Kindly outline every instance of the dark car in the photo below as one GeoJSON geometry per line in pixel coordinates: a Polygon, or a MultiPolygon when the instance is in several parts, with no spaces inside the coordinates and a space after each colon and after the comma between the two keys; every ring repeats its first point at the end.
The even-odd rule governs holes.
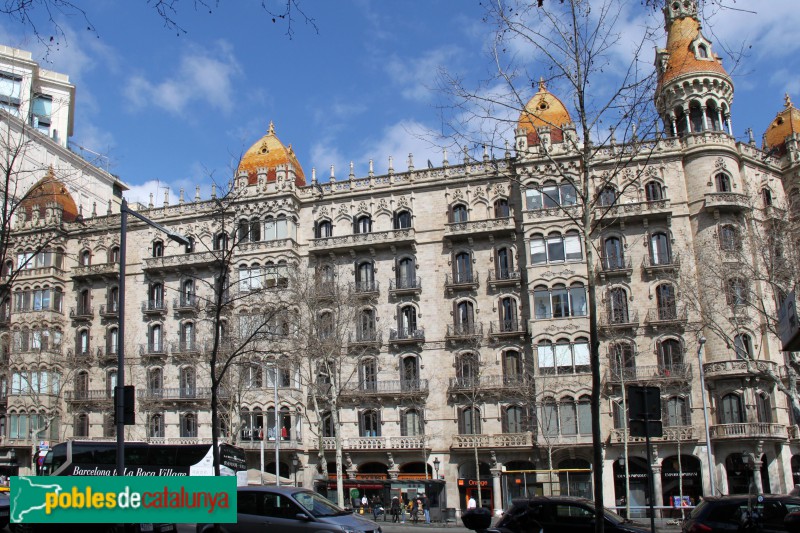
{"type": "Polygon", "coordinates": [[[789,532],[783,520],[789,512],[800,511],[800,497],[783,495],[765,495],[759,496],[737,495],[715,497],[706,497],[692,512],[689,518],[684,524],[682,533],[699,533],[734,532],[746,529],[746,521],[756,522],[756,530],[766,533],[789,532]]]}
{"type": "MultiPolygon", "coordinates": [[[[310,490],[294,487],[258,486],[254,487],[240,487],[237,492],[237,524],[221,524],[221,530],[228,533],[262,533],[269,531],[292,533],[319,532],[360,533],[381,533],[381,528],[374,522],[356,515],[339,507],[319,494],[310,490]]],[[[214,524],[197,524],[196,533],[211,533],[214,524]]]]}
{"type": "MultiPolygon", "coordinates": [[[[587,499],[571,497],[547,497],[544,496],[515,500],[497,524],[486,532],[515,533],[544,532],[542,533],[589,532],[594,531],[595,515],[594,503],[587,499]]],[[[604,509],[604,531],[611,533],[649,533],[651,529],[623,518],[610,510],[604,509]]]]}
{"type": "Polygon", "coordinates": [[[10,514],[10,509],[9,496],[7,492],[0,492],[0,529],[4,528],[9,524],[10,514]]]}

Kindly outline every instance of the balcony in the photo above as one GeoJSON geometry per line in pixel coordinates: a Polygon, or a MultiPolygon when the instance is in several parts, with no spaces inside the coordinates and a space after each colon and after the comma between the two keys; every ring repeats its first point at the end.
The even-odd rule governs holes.
{"type": "Polygon", "coordinates": [[[97,350],[97,360],[99,364],[106,364],[117,363],[119,355],[116,346],[112,347],[106,347],[105,349],[98,347],[97,350]]]}
{"type": "Polygon", "coordinates": [[[601,332],[608,333],[616,331],[638,328],[639,323],[638,310],[620,310],[618,311],[608,311],[605,313],[599,313],[598,320],[598,326],[601,332]]]}
{"type": "Polygon", "coordinates": [[[521,375],[511,376],[490,375],[490,376],[450,378],[448,390],[449,394],[476,391],[500,390],[515,391],[526,391],[532,384],[521,375]]]}
{"type": "Polygon", "coordinates": [[[468,291],[477,290],[480,286],[478,273],[471,271],[452,274],[446,274],[445,287],[451,294],[454,291],[468,291]]]}
{"type": "Polygon", "coordinates": [[[82,280],[93,279],[118,280],[120,266],[119,262],[112,262],[93,265],[77,266],[71,270],[71,274],[72,278],[82,280]]]}
{"type": "MultiPolygon", "coordinates": [[[[342,439],[342,448],[345,450],[415,450],[430,449],[429,439],[423,435],[417,436],[395,436],[387,437],[383,436],[371,437],[355,437],[342,439]]],[[[322,440],[322,445],[325,450],[331,450],[335,449],[335,437],[324,437],[322,440]]],[[[316,438],[309,443],[311,449],[317,449],[319,442],[316,438]]]]}
{"type": "Polygon", "coordinates": [[[284,238],[269,239],[247,242],[242,242],[237,245],[236,253],[239,255],[246,253],[257,253],[280,252],[294,251],[298,249],[298,245],[294,238],[288,237],[284,238]]]}
{"type": "Polygon", "coordinates": [[[390,280],[389,294],[394,297],[408,295],[420,294],[422,289],[421,286],[421,279],[417,276],[412,278],[401,278],[390,280]]]}
{"type": "Polygon", "coordinates": [[[463,238],[472,239],[481,237],[485,237],[505,231],[511,232],[512,237],[515,230],[515,225],[513,217],[504,217],[500,218],[460,222],[452,222],[445,224],[445,238],[463,238]]]}
{"type": "Polygon", "coordinates": [[[649,309],[645,321],[647,325],[654,328],[663,327],[681,327],[685,325],[688,319],[688,312],[685,306],[664,306],[666,307],[653,308],[649,309]]]}
{"type": "Polygon", "coordinates": [[[351,284],[350,289],[351,294],[361,297],[374,297],[379,295],[379,283],[375,280],[369,280],[365,281],[358,281],[351,284]]]}
{"type": "Polygon", "coordinates": [[[377,381],[363,381],[357,384],[345,385],[342,390],[342,395],[346,397],[378,397],[385,396],[395,398],[406,397],[411,396],[415,397],[428,395],[428,380],[422,379],[420,380],[399,380],[377,381]]]}
{"type": "Polygon", "coordinates": [[[483,336],[483,325],[480,323],[467,323],[465,324],[452,324],[447,326],[446,340],[453,342],[478,342],[483,336]]]}
{"type": "MultiPolygon", "coordinates": [[[[674,426],[670,427],[663,427],[663,433],[662,437],[651,437],[651,440],[659,442],[677,442],[694,441],[698,439],[698,435],[693,426],[674,426]]],[[[615,428],[611,430],[610,439],[612,443],[623,443],[625,434],[623,428],[615,428]]],[[[629,429],[628,436],[628,443],[644,443],[647,439],[644,437],[632,436],[629,429]]]]}
{"type": "Polygon", "coordinates": [[[312,252],[327,252],[339,249],[350,250],[385,248],[402,245],[413,245],[416,241],[414,228],[405,228],[380,232],[360,233],[348,235],[318,238],[310,240],[310,247],[312,252]]]}
{"type": "Polygon", "coordinates": [[[159,257],[144,258],[143,270],[155,273],[179,272],[191,268],[202,268],[211,267],[217,264],[221,259],[222,251],[207,251],[159,257]]]}
{"type": "Polygon", "coordinates": [[[601,256],[599,264],[597,266],[597,273],[603,282],[608,278],[617,277],[627,277],[631,275],[632,271],[632,266],[630,257],[626,258],[618,256],[601,256]]]}
{"type": "Polygon", "coordinates": [[[787,428],[788,430],[789,439],[796,442],[796,441],[800,441],[800,428],[796,425],[792,425],[787,428]]]}
{"type": "Polygon", "coordinates": [[[642,269],[647,276],[652,277],[659,273],[674,273],[679,271],[680,267],[680,257],[678,253],[674,253],[666,257],[657,258],[655,259],[647,255],[643,258],[642,265],[642,269]]]}
{"type": "Polygon", "coordinates": [[[141,389],[137,391],[137,396],[140,401],[158,401],[178,402],[185,401],[189,402],[210,400],[211,396],[211,391],[210,387],[183,387],[177,388],[141,389]]]}
{"type": "Polygon", "coordinates": [[[785,440],[788,438],[786,426],[782,424],[754,422],[747,423],[719,424],[710,426],[710,435],[711,439],[724,440],[756,439],[785,440]]]}
{"type": "Polygon", "coordinates": [[[382,343],[382,334],[374,330],[366,330],[364,331],[350,332],[348,336],[348,346],[351,348],[378,348],[382,343]]]}
{"type": "Polygon", "coordinates": [[[101,389],[99,390],[83,390],[65,391],[65,401],[68,403],[78,403],[101,402],[111,402],[114,398],[114,394],[113,389],[101,389]]]}
{"type": "Polygon", "coordinates": [[[624,227],[624,224],[647,219],[666,218],[671,217],[670,202],[667,198],[661,200],[627,203],[619,203],[609,206],[599,206],[595,207],[595,214],[605,222],[615,221],[624,227]]]}
{"type": "Polygon", "coordinates": [[[171,353],[174,358],[181,360],[190,360],[195,358],[203,352],[202,345],[193,340],[180,340],[182,341],[171,343],[171,353]]]}
{"type": "MultiPolygon", "coordinates": [[[[274,438],[264,439],[260,439],[256,437],[247,438],[243,437],[236,444],[243,449],[255,450],[259,450],[263,444],[264,449],[269,451],[274,455],[275,443],[274,438]]],[[[302,443],[298,440],[287,438],[281,438],[279,444],[280,451],[285,451],[300,450],[302,447],[302,443]]]]}
{"type": "Polygon", "coordinates": [[[519,270],[502,269],[497,271],[491,270],[488,272],[487,283],[490,288],[494,290],[504,287],[515,287],[519,290],[521,283],[521,274],[519,270]]]}
{"type": "Polygon", "coordinates": [[[624,383],[641,382],[664,381],[686,381],[692,378],[691,365],[676,364],[667,366],[655,365],[618,368],[611,368],[608,373],[607,380],[610,383],[624,383]]]}
{"type": "Polygon", "coordinates": [[[17,279],[30,278],[50,278],[67,282],[67,272],[61,268],[54,266],[46,266],[42,267],[23,269],[17,271],[17,279]]]}
{"type": "Polygon", "coordinates": [[[77,321],[91,321],[94,316],[93,309],[89,306],[79,306],[76,308],[71,308],[70,313],[70,318],[77,321]]]}
{"type": "Polygon", "coordinates": [[[728,192],[713,192],[704,194],[705,203],[704,201],[705,209],[720,212],[737,212],[752,209],[747,195],[743,194],[728,192]]]}
{"type": "Polygon", "coordinates": [[[518,338],[523,341],[527,331],[527,323],[523,320],[511,319],[513,320],[503,320],[490,323],[489,336],[493,340],[518,338]]]}
{"type": "Polygon", "coordinates": [[[524,211],[525,221],[534,221],[538,223],[548,222],[558,220],[568,219],[572,220],[577,219],[581,216],[581,206],[575,205],[552,207],[524,211]]]}
{"type": "Polygon", "coordinates": [[[102,318],[107,319],[114,319],[118,318],[119,312],[118,307],[118,303],[114,302],[114,303],[106,305],[106,304],[100,306],[99,313],[102,318]]]}
{"type": "Polygon", "coordinates": [[[140,357],[144,359],[157,358],[163,358],[167,356],[167,351],[166,347],[164,343],[145,343],[139,345],[139,353],[140,357]]]}
{"type": "Polygon", "coordinates": [[[425,332],[423,328],[401,328],[397,329],[390,329],[390,344],[398,346],[401,345],[406,345],[423,344],[425,341],[425,332]]]}
{"type": "Polygon", "coordinates": [[[142,313],[146,315],[152,315],[165,314],[167,309],[166,303],[162,300],[149,300],[142,303],[142,313]]]}
{"type": "Polygon", "coordinates": [[[451,449],[464,449],[485,448],[499,449],[506,448],[524,448],[533,446],[532,433],[527,432],[523,433],[478,434],[457,434],[452,437],[451,449]]]}
{"type": "Polygon", "coordinates": [[[736,359],[734,360],[714,361],[703,364],[703,367],[706,380],[717,379],[721,379],[737,377],[747,377],[760,372],[770,372],[776,375],[780,372],[776,362],[765,360],[736,359]]]}
{"type": "Polygon", "coordinates": [[[69,362],[74,365],[85,365],[89,364],[93,362],[93,356],[91,348],[87,347],[85,350],[80,348],[73,349],[68,347],[66,357],[69,362]]]}
{"type": "Polygon", "coordinates": [[[190,294],[186,295],[183,295],[179,298],[175,298],[173,301],[173,309],[179,313],[186,312],[193,313],[199,310],[200,299],[195,294],[190,294]]]}

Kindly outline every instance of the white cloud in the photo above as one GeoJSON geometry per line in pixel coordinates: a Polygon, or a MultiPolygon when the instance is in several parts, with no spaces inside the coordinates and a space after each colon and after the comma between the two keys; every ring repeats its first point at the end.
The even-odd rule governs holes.
{"type": "Polygon", "coordinates": [[[412,101],[423,102],[429,101],[436,93],[435,82],[439,71],[460,55],[460,49],[455,46],[449,45],[427,51],[421,57],[404,58],[394,55],[388,60],[385,69],[391,80],[400,90],[400,94],[405,98],[412,101]]]}
{"type": "Polygon", "coordinates": [[[142,75],[135,75],[130,78],[125,89],[125,96],[134,108],[142,108],[150,105],[155,106],[175,115],[182,115],[190,105],[201,102],[227,113],[232,110],[234,103],[234,80],[243,73],[230,45],[226,42],[221,40],[216,42],[214,48],[206,48],[196,45],[190,46],[184,50],[172,75],[160,81],[155,81],[142,75]]]}

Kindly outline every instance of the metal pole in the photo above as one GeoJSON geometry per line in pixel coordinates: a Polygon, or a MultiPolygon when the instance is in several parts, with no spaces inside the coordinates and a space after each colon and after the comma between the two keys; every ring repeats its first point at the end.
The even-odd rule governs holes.
{"type": "Polygon", "coordinates": [[[123,197],[120,210],[121,217],[120,236],[120,252],[119,257],[120,263],[118,289],[118,330],[117,349],[118,353],[117,364],[116,401],[116,422],[117,440],[116,459],[118,476],[125,476],[125,467],[124,452],[125,448],[124,427],[124,390],[125,376],[124,372],[125,342],[125,303],[126,259],[127,217],[128,212],[127,203],[123,197]]]}
{"type": "Polygon", "coordinates": [[[706,443],[706,448],[708,465],[710,480],[710,487],[712,496],[716,494],[714,465],[710,435],[708,412],[706,393],[704,370],[702,356],[703,348],[706,341],[705,337],[701,336],[698,340],[698,358],[702,401],[703,407],[704,424],[706,443]]]}
{"type": "Polygon", "coordinates": [[[654,475],[652,467],[652,459],[650,435],[648,400],[648,395],[646,391],[643,395],[644,405],[645,427],[645,436],[646,440],[647,456],[649,479],[649,490],[650,494],[649,503],[650,520],[651,526],[651,531],[655,532],[654,501],[656,497],[654,489],[654,475]]]}
{"type": "Polygon", "coordinates": [[[275,436],[275,465],[276,486],[281,486],[280,477],[280,435],[279,412],[278,383],[277,385],[278,375],[277,360],[273,366],[273,377],[275,424],[274,422],[275,436]]]}

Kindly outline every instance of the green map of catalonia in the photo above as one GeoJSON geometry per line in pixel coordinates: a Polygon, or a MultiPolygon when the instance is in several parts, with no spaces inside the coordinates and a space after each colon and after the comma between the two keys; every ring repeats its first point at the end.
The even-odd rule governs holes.
{"type": "Polygon", "coordinates": [[[29,477],[19,477],[14,480],[12,491],[11,511],[10,515],[12,523],[18,523],[22,522],[25,515],[33,511],[42,510],[46,507],[46,494],[54,492],[58,494],[62,489],[61,485],[47,484],[40,484],[34,483],[29,477]]]}

